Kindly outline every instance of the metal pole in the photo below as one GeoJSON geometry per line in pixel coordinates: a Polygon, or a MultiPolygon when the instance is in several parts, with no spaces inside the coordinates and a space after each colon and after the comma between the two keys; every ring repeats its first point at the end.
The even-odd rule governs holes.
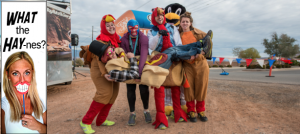
{"type": "Polygon", "coordinates": [[[75,46],[73,46],[74,52],[74,61],[73,74],[75,77],[76,80],[77,78],[75,72],[74,74],[75,70],[75,46]]]}
{"type": "MultiPolygon", "coordinates": [[[[272,66],[274,65],[270,66],[269,76],[265,76],[268,77],[273,77],[275,76],[271,76],[272,72],[272,66]]],[[[273,60],[273,56],[272,55],[271,60],[273,60]]]]}

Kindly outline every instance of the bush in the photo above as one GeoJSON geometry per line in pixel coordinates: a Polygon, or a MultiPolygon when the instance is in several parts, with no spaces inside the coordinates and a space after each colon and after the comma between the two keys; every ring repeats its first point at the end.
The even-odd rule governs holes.
{"type": "Polygon", "coordinates": [[[209,67],[210,68],[211,68],[210,64],[209,67]]]}
{"type": "Polygon", "coordinates": [[[218,67],[218,65],[214,65],[211,67],[218,67]]]}
{"type": "Polygon", "coordinates": [[[75,58],[75,63],[77,67],[79,66],[83,66],[84,64],[83,60],[81,58],[77,58],[76,60],[75,58]]]}
{"type": "Polygon", "coordinates": [[[285,68],[288,68],[288,64],[286,62],[284,65],[285,68]]]}
{"type": "Polygon", "coordinates": [[[266,65],[263,65],[263,69],[266,69],[266,65]]]}
{"type": "Polygon", "coordinates": [[[223,65],[219,65],[219,67],[223,67],[223,65]]]}
{"type": "Polygon", "coordinates": [[[240,65],[240,67],[244,67],[244,65],[240,65]]]}
{"type": "Polygon", "coordinates": [[[291,60],[292,64],[290,65],[295,66],[299,64],[297,61],[298,60],[291,60]]]}
{"type": "Polygon", "coordinates": [[[232,67],[232,65],[227,65],[227,67],[232,67]]]}
{"type": "Polygon", "coordinates": [[[282,68],[282,65],[281,64],[277,64],[276,67],[276,68],[280,68],[278,69],[282,68]]]}
{"type": "Polygon", "coordinates": [[[256,68],[258,68],[262,69],[262,68],[259,63],[258,65],[257,63],[256,68]]]}
{"type": "Polygon", "coordinates": [[[256,67],[256,65],[250,65],[245,67],[247,68],[245,69],[255,69],[256,67]]]}

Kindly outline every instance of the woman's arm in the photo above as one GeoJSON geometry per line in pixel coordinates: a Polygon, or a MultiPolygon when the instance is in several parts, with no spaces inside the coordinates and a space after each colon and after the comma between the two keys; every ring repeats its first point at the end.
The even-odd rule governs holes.
{"type": "Polygon", "coordinates": [[[153,36],[151,32],[151,30],[149,30],[147,35],[149,40],[149,47],[151,50],[155,50],[156,47],[158,43],[159,38],[159,34],[157,32],[157,35],[153,36]]]}
{"type": "Polygon", "coordinates": [[[181,46],[182,44],[182,43],[181,39],[180,34],[176,27],[174,27],[174,33],[173,37],[175,42],[175,46],[181,46]]]}
{"type": "Polygon", "coordinates": [[[98,60],[98,56],[96,56],[97,58],[97,62],[99,69],[100,73],[101,71],[101,76],[103,76],[108,73],[105,67],[105,64],[98,60]]]}
{"type": "Polygon", "coordinates": [[[141,79],[142,72],[145,65],[146,59],[147,61],[147,56],[149,52],[149,41],[147,37],[145,36],[141,36],[141,42],[142,40],[140,47],[141,45],[140,49],[140,53],[139,68],[139,76],[141,79]]]}
{"type": "Polygon", "coordinates": [[[4,122],[5,118],[5,113],[3,109],[1,109],[1,133],[6,133],[5,120],[4,122]]]}
{"type": "Polygon", "coordinates": [[[46,126],[47,126],[47,109],[43,114],[43,121],[46,126]]]}
{"type": "Polygon", "coordinates": [[[125,34],[124,33],[124,35],[121,39],[120,47],[126,52],[124,53],[128,53],[126,47],[126,42],[124,41],[127,41],[125,37],[124,38],[125,34]]]}

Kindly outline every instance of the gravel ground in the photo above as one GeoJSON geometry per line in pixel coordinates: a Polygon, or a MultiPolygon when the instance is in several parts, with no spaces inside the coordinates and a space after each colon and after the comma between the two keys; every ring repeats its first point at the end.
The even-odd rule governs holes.
{"type": "MultiPolygon", "coordinates": [[[[187,122],[183,122],[175,123],[173,119],[169,118],[169,127],[165,130],[157,130],[150,124],[145,123],[144,119],[142,102],[137,91],[136,111],[137,117],[136,119],[137,123],[134,127],[126,125],[129,117],[129,108],[126,95],[126,86],[123,82],[120,86],[120,91],[117,99],[110,112],[108,119],[116,122],[115,126],[103,126],[97,127],[94,120],[92,127],[97,133],[104,133],[108,134],[113,133],[173,133],[177,134],[190,133],[214,133],[218,134],[223,133],[285,133],[292,134],[300,133],[300,113],[300,90],[299,85],[291,85],[264,83],[245,82],[237,81],[216,80],[210,79],[208,89],[208,93],[206,101],[206,114],[208,118],[208,122],[202,122],[198,119],[197,123],[187,122]]],[[[87,111],[91,103],[96,90],[90,77],[89,73],[85,73],[87,77],[78,76],[70,85],[61,85],[49,86],[47,91],[48,119],[48,133],[54,134],[75,133],[82,134],[83,132],[79,125],[81,120],[87,111]]],[[[149,107],[153,120],[156,114],[153,90],[150,88],[150,102],[149,107]]]]}

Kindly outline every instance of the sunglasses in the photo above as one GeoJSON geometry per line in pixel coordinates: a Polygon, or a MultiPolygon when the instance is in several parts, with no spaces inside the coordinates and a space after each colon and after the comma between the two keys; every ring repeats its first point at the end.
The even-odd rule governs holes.
{"type": "Polygon", "coordinates": [[[113,48],[112,46],[111,49],[107,54],[108,56],[111,55],[112,55],[112,54],[115,50],[114,46],[113,48]]]}

